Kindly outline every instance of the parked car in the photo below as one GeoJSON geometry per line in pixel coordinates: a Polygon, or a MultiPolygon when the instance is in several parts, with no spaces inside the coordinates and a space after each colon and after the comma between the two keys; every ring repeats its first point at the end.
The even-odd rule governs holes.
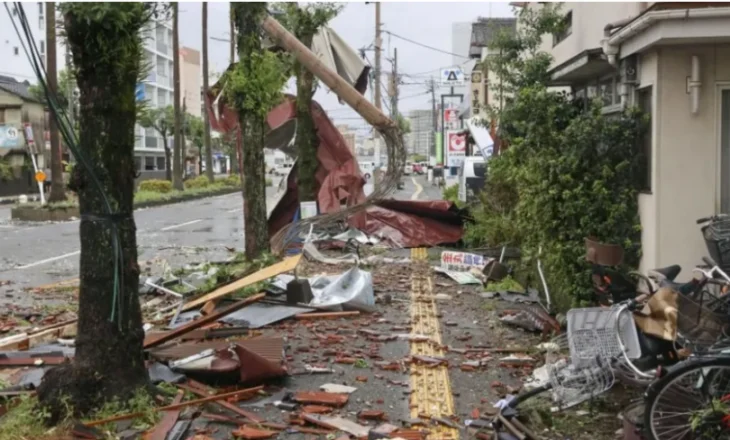
{"type": "Polygon", "coordinates": [[[415,163],[411,166],[413,167],[413,171],[414,173],[419,175],[423,174],[423,169],[421,164],[419,163],[415,163]]]}
{"type": "Polygon", "coordinates": [[[484,158],[480,156],[471,156],[466,157],[462,165],[459,169],[459,180],[458,197],[461,202],[470,202],[484,188],[487,171],[487,165],[484,158]]]}
{"type": "Polygon", "coordinates": [[[280,165],[279,165],[273,170],[273,174],[277,176],[286,176],[291,170],[294,164],[290,163],[285,163],[280,165]]]}
{"type": "Polygon", "coordinates": [[[403,174],[407,176],[413,174],[414,168],[413,170],[413,165],[411,162],[407,162],[403,170],[403,174]]]}

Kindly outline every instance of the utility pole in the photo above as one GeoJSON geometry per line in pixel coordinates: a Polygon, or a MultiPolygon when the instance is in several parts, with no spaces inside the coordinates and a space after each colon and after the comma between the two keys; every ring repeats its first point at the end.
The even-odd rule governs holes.
{"type": "Polygon", "coordinates": [[[399,113],[398,110],[399,84],[399,80],[397,60],[397,48],[394,48],[393,69],[392,77],[393,85],[393,94],[392,98],[391,107],[393,115],[393,118],[397,118],[399,113]]]}
{"type": "MultiPolygon", "coordinates": [[[[49,132],[51,148],[51,162],[50,166],[51,176],[51,190],[48,201],[51,202],[58,202],[66,199],[63,177],[62,150],[59,135],[59,130],[54,117],[49,118],[50,123],[49,132]]],[[[56,27],[55,2],[49,2],[45,4],[46,14],[46,57],[45,64],[47,72],[48,84],[51,93],[58,93],[58,88],[56,43],[56,27]]]]}
{"type": "Polygon", "coordinates": [[[432,121],[432,135],[430,141],[430,156],[434,157],[436,154],[436,146],[435,137],[438,130],[438,123],[436,107],[436,101],[435,94],[436,90],[435,85],[435,81],[432,76],[430,82],[430,86],[432,109],[432,113],[431,117],[432,121]]]}
{"type": "Polygon", "coordinates": [[[233,13],[233,9],[231,7],[230,14],[229,22],[230,28],[230,64],[233,64],[235,60],[235,25],[233,13]]]}
{"type": "Polygon", "coordinates": [[[375,60],[374,79],[375,107],[379,110],[381,110],[381,52],[382,47],[381,30],[381,19],[380,2],[375,2],[375,60]]]}

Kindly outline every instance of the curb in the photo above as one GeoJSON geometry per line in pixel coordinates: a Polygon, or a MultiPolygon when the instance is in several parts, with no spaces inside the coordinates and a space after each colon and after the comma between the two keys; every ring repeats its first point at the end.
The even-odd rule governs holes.
{"type": "MultiPolygon", "coordinates": [[[[187,196],[179,196],[171,198],[172,199],[145,202],[134,204],[134,210],[153,207],[175,204],[190,201],[198,200],[211,197],[215,197],[225,195],[236,193],[241,191],[241,188],[228,188],[213,192],[198,194],[187,196]]],[[[0,200],[0,204],[13,204],[15,201],[8,203],[3,200],[0,200]]]]}

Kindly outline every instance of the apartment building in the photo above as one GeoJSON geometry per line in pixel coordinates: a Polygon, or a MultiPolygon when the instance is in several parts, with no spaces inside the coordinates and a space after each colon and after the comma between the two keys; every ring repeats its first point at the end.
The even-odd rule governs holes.
{"type": "Polygon", "coordinates": [[[429,152],[434,139],[434,130],[433,123],[434,115],[432,109],[426,110],[412,110],[407,114],[410,121],[411,127],[409,148],[408,149],[409,153],[414,154],[429,156],[429,152]]]}
{"type": "Polygon", "coordinates": [[[352,152],[353,156],[357,154],[355,149],[356,143],[356,132],[350,129],[349,125],[337,125],[336,127],[337,129],[343,137],[348,148],[352,152]]]}
{"type": "MultiPolygon", "coordinates": [[[[551,69],[553,85],[569,87],[575,97],[603,99],[605,113],[618,112],[628,105],[636,105],[651,115],[651,127],[644,146],[649,158],[644,189],[639,197],[643,250],[642,269],[678,264],[683,266],[682,279],[690,278],[692,269],[708,252],[696,222],[698,218],[717,213],[730,213],[730,6],[726,3],[675,3],[657,2],[593,3],[567,2],[561,7],[567,29],[559,35],[545,35],[541,47],[555,57],[551,69]]],[[[523,7],[539,8],[540,3],[519,3],[523,7]]]]}

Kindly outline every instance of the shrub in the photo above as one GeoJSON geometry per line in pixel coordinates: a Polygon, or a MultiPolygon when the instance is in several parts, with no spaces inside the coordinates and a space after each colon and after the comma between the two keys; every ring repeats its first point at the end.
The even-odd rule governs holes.
{"type": "Polygon", "coordinates": [[[450,201],[455,203],[459,203],[458,196],[458,192],[459,186],[458,184],[454,184],[454,185],[447,187],[444,188],[442,194],[444,200],[450,201]]]}
{"type": "Polygon", "coordinates": [[[220,179],[216,182],[219,182],[226,186],[238,187],[241,186],[241,181],[239,176],[235,174],[231,174],[222,179],[220,179]]]}
{"type": "Polygon", "coordinates": [[[172,182],[165,180],[152,179],[143,181],[139,184],[138,191],[144,191],[162,193],[168,193],[172,191],[172,182]]]}
{"type": "Polygon", "coordinates": [[[265,184],[268,188],[269,187],[273,186],[273,182],[271,178],[266,178],[265,180],[265,184]]]}
{"type": "Polygon", "coordinates": [[[210,183],[207,177],[203,175],[191,179],[185,182],[185,188],[190,189],[203,188],[207,188],[210,184],[210,183]]]}

